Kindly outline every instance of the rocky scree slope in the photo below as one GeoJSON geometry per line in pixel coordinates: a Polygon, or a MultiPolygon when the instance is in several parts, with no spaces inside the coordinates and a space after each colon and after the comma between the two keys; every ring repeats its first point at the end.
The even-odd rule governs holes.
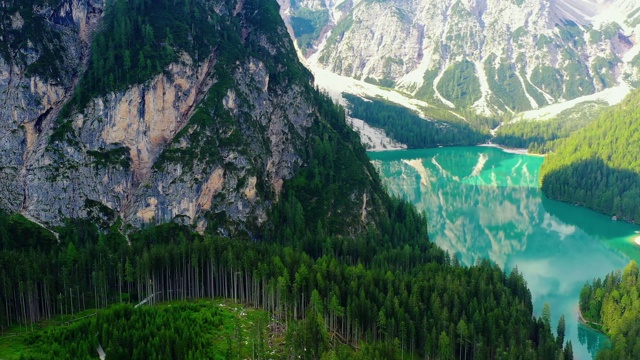
{"type": "Polygon", "coordinates": [[[325,68],[338,74],[401,90],[438,106],[462,109],[471,107],[477,112],[485,115],[523,111],[591,94],[620,84],[638,86],[640,78],[640,3],[632,0],[448,0],[444,1],[424,0],[281,0],[283,16],[311,65],[325,68]]]}
{"type": "Polygon", "coordinates": [[[314,90],[311,74],[300,64],[280,18],[276,1],[236,0],[157,2],[146,0],[105,2],[98,0],[17,0],[1,2],[0,103],[0,208],[21,214],[46,225],[58,225],[68,218],[90,218],[108,226],[119,218],[132,225],[176,221],[193,225],[200,231],[210,230],[222,232],[252,231],[265,223],[271,207],[281,195],[288,179],[315,156],[310,145],[320,132],[343,145],[345,161],[355,165],[365,177],[360,185],[344,189],[352,203],[339,210],[347,221],[368,222],[379,185],[374,191],[366,157],[349,132],[334,106],[328,115],[320,106],[333,106],[314,90]]]}

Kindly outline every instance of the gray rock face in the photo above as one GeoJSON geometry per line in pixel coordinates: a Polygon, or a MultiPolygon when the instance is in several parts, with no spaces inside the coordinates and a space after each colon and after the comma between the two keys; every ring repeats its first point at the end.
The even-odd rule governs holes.
{"type": "Polygon", "coordinates": [[[295,169],[300,163],[299,146],[313,118],[312,107],[302,99],[301,89],[295,87],[269,90],[269,75],[263,63],[251,58],[235,72],[234,77],[237,87],[228,91],[222,101],[225,111],[231,116],[230,125],[215,129],[219,134],[203,129],[195,124],[187,124],[182,133],[175,138],[169,148],[183,154],[192,149],[216,147],[218,151],[204,159],[195,154],[198,160],[188,164],[180,160],[156,162],[148,175],[140,178],[141,183],[133,193],[133,200],[123,211],[126,219],[135,224],[152,221],[165,222],[179,217],[203,230],[207,224],[203,215],[209,212],[224,215],[228,221],[236,223],[249,221],[259,224],[266,220],[266,212],[270,204],[280,194],[284,180],[292,176],[295,169]],[[189,135],[198,132],[205,137],[204,144],[193,140],[189,135]],[[237,142],[233,147],[223,145],[227,140],[237,142]]]}
{"type": "MultiPolygon", "coordinates": [[[[640,86],[640,44],[637,40],[640,29],[639,2],[631,0],[524,0],[514,1],[492,0],[402,0],[380,1],[356,0],[333,1],[325,0],[323,10],[329,12],[330,22],[315,43],[316,51],[305,51],[311,62],[338,74],[398,89],[424,100],[450,108],[473,108],[480,113],[490,114],[527,110],[591,94],[626,82],[640,86]]],[[[292,2],[281,1],[283,17],[306,16],[319,8],[318,1],[292,2]]]]}
{"type": "MultiPolygon", "coordinates": [[[[59,6],[37,10],[51,28],[63,34],[61,47],[68,66],[62,75],[53,80],[26,70],[43,55],[36,48],[19,50],[28,52],[27,61],[17,61],[10,57],[0,57],[0,190],[0,208],[13,212],[19,212],[46,225],[58,225],[66,218],[91,218],[109,223],[120,217],[132,225],[177,221],[194,225],[201,231],[211,227],[226,232],[258,225],[266,220],[268,209],[281,193],[283,184],[302,163],[300,154],[307,130],[317,116],[313,107],[304,97],[305,87],[295,83],[273,84],[271,77],[275,70],[257,58],[250,56],[228,68],[218,66],[219,60],[216,51],[198,62],[185,54],[150,80],[127,89],[92,99],[84,109],[65,120],[68,127],[62,138],[54,132],[62,125],[57,117],[62,107],[73,95],[73,88],[81,75],[89,54],[88,39],[99,23],[103,10],[103,1],[63,0],[59,6]],[[229,75],[233,82],[222,90],[219,80],[229,75]]],[[[235,2],[228,10],[229,2],[218,1],[214,8],[219,15],[242,16],[244,1],[235,2]]],[[[265,35],[252,40],[274,57],[291,43],[272,44],[265,35]]],[[[245,40],[255,29],[240,29],[245,40]]],[[[13,26],[20,26],[20,19],[14,15],[13,26]]]]}
{"type": "MultiPolygon", "coordinates": [[[[0,57],[0,134],[0,190],[4,194],[0,199],[0,207],[12,211],[23,211],[27,207],[29,175],[28,164],[42,155],[47,136],[51,129],[53,119],[72,91],[73,84],[82,65],[88,48],[88,29],[95,27],[103,10],[102,1],[91,1],[85,2],[65,0],[60,2],[58,7],[47,7],[28,9],[34,14],[45,20],[47,32],[44,43],[35,43],[29,40],[25,47],[13,48],[9,45],[6,53],[0,57]],[[53,45],[45,43],[55,34],[59,36],[54,44],[60,50],[58,62],[63,64],[58,77],[50,78],[32,70],[44,52],[43,47],[53,45]]],[[[24,24],[21,14],[17,12],[11,16],[11,25],[4,22],[1,26],[3,39],[10,45],[14,36],[10,30],[21,31],[24,24]]],[[[58,64],[40,64],[41,67],[58,67],[58,64]]]]}

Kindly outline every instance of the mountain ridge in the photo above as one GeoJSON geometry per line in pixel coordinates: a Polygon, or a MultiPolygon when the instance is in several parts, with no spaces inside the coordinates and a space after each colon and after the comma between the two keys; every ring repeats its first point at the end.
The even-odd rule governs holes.
{"type": "MultiPolygon", "coordinates": [[[[173,221],[193,226],[200,232],[211,231],[226,234],[245,232],[252,234],[265,224],[272,207],[282,194],[286,182],[313,159],[312,140],[319,135],[316,123],[328,121],[319,106],[311,74],[298,62],[274,2],[243,1],[183,2],[180,10],[167,13],[168,5],[152,5],[148,0],[116,1],[107,13],[102,1],[61,0],[55,3],[42,0],[8,2],[1,22],[8,45],[0,58],[0,92],[5,106],[0,110],[0,187],[5,195],[0,201],[0,208],[10,212],[18,212],[48,227],[60,225],[67,219],[88,218],[108,227],[119,219],[136,227],[173,221]],[[52,68],[39,63],[52,54],[51,47],[64,57],[52,57],[54,66],[59,59],[75,58],[61,71],[36,72],[52,68]],[[21,37],[22,30],[38,26],[37,38],[21,37]],[[145,14],[137,19],[130,14],[145,14]],[[27,54],[19,58],[11,54],[27,54]]],[[[367,223],[375,212],[359,213],[374,206],[378,194],[367,180],[352,195],[356,210],[344,208],[344,219],[357,218],[367,223]]],[[[334,118],[323,136],[343,130],[334,118]]],[[[368,162],[355,159],[351,149],[349,158],[367,170],[368,162]]]]}
{"type": "MultiPolygon", "coordinates": [[[[626,0],[599,2],[586,0],[556,1],[526,0],[515,2],[477,1],[453,1],[441,2],[410,0],[390,1],[305,1],[293,3],[281,2],[283,16],[287,22],[306,16],[301,9],[328,12],[335,23],[328,20],[319,34],[330,34],[316,39],[310,48],[302,50],[311,63],[339,74],[397,89],[438,106],[458,109],[471,106],[479,113],[490,114],[519,112],[591,94],[617,85],[622,81],[637,82],[640,71],[634,60],[640,50],[636,39],[640,24],[634,9],[640,6],[626,0]],[[465,76],[465,70],[476,88],[469,89],[466,81],[458,85],[456,78],[465,76]],[[624,14],[618,22],[606,21],[607,14],[624,14]],[[473,64],[471,73],[460,67],[466,60],[473,64]]],[[[298,39],[301,30],[290,27],[290,31],[298,39]]]]}

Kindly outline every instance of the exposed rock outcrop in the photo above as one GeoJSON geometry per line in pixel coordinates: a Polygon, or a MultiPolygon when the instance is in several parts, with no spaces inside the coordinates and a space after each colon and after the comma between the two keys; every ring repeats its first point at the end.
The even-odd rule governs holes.
{"type": "MultiPolygon", "coordinates": [[[[640,33],[639,3],[627,0],[602,1],[594,0],[529,0],[513,1],[491,0],[454,0],[326,1],[283,2],[283,18],[328,12],[330,35],[324,38],[324,30],[314,42],[319,51],[306,51],[311,65],[323,67],[338,74],[402,90],[419,98],[444,107],[465,109],[470,105],[479,113],[491,114],[526,110],[587,95],[617,85],[624,81],[639,84],[640,45],[637,38],[640,33]]],[[[310,15],[307,21],[314,22],[310,15]]]]}
{"type": "MultiPolygon", "coordinates": [[[[216,1],[212,8],[220,22],[237,24],[220,31],[236,31],[239,43],[226,46],[246,49],[248,56],[221,60],[217,48],[197,61],[185,53],[155,76],[143,83],[97,96],[69,114],[61,115],[61,108],[74,97],[74,88],[82,76],[90,53],[88,41],[97,29],[104,6],[102,1],[63,0],[56,6],[34,9],[35,13],[51,31],[61,35],[59,56],[69,60],[67,67],[54,77],[27,70],[42,57],[41,47],[34,45],[32,49],[12,49],[28,53],[27,57],[0,56],[0,192],[0,208],[24,214],[47,225],[60,224],[65,218],[92,218],[110,224],[119,217],[134,225],[175,221],[193,225],[202,231],[212,227],[224,233],[263,224],[269,209],[282,192],[284,183],[303,162],[304,143],[312,123],[318,119],[317,110],[309,100],[310,76],[280,76],[293,68],[275,62],[295,58],[291,41],[280,41],[287,33],[281,24],[273,24],[270,35],[245,17],[262,15],[253,10],[249,1],[216,1]]],[[[21,27],[20,13],[11,16],[8,26],[21,27]]]]}

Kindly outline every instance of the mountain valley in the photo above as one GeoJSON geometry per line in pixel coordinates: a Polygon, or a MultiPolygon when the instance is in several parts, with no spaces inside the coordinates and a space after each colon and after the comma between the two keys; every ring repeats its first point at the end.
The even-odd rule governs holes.
{"type": "Polygon", "coordinates": [[[566,202],[597,208],[597,224],[610,224],[609,216],[637,222],[638,167],[636,154],[640,75],[640,4],[635,0],[4,0],[0,5],[0,360],[128,358],[217,359],[550,359],[566,360],[594,353],[603,344],[585,345],[575,331],[578,301],[588,321],[605,320],[614,349],[601,355],[632,354],[624,339],[638,313],[608,311],[615,304],[637,304],[632,287],[638,269],[594,281],[577,300],[575,284],[590,281],[577,271],[567,282],[534,271],[563,253],[532,260],[521,272],[506,256],[543,246],[529,234],[554,234],[545,244],[561,241],[563,252],[587,238],[589,260],[606,253],[607,259],[590,271],[609,271],[636,257],[628,246],[630,224],[607,227],[624,246],[612,255],[601,230],[579,230],[584,222],[563,219],[553,209],[574,208],[542,197],[540,191],[566,202]],[[499,149],[473,146],[489,142],[549,153],[545,158],[507,154],[499,149]],[[552,310],[539,299],[542,290],[562,299],[552,310]],[[432,149],[372,154],[365,149],[432,149]],[[405,195],[394,188],[394,179],[414,187],[405,195]],[[429,164],[402,155],[429,152],[429,164]],[[439,209],[449,217],[442,220],[428,212],[439,209]],[[631,295],[620,301],[613,288],[631,295]],[[448,198],[462,187],[460,200],[448,198]],[[403,158],[387,164],[374,159],[403,158]],[[591,296],[591,289],[607,296],[591,296]]]}

